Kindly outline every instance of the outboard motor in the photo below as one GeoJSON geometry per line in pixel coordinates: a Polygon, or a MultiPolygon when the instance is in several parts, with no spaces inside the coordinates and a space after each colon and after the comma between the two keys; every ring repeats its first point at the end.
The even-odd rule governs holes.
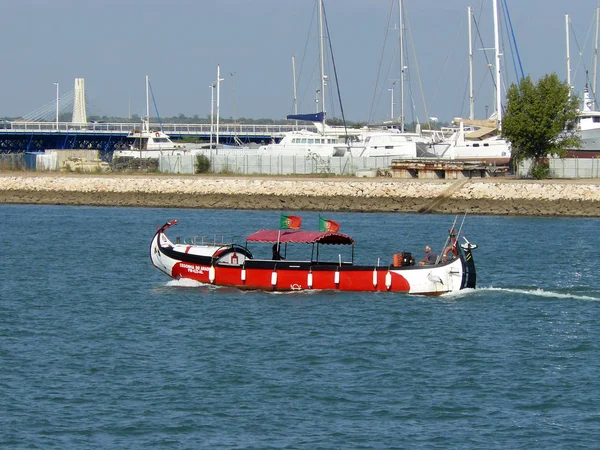
{"type": "Polygon", "coordinates": [[[415,263],[414,256],[413,258],[412,253],[408,252],[403,252],[402,255],[402,266],[413,266],[415,263]]]}

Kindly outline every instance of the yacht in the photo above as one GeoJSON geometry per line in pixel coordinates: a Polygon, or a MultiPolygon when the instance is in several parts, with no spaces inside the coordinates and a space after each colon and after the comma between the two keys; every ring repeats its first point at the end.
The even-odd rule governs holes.
{"type": "Polygon", "coordinates": [[[581,139],[582,146],[578,149],[568,150],[567,157],[591,158],[600,156],[600,111],[594,108],[595,102],[589,91],[587,84],[584,89],[583,98],[583,108],[579,112],[576,129],[581,139]]]}
{"type": "Polygon", "coordinates": [[[414,133],[407,132],[403,132],[395,128],[383,128],[379,129],[368,129],[353,137],[353,141],[349,150],[353,157],[392,157],[402,159],[411,159],[435,156],[428,151],[427,146],[432,140],[424,136],[418,130],[414,133]]]}
{"type": "Polygon", "coordinates": [[[127,149],[119,150],[115,150],[113,154],[113,158],[125,157],[134,158],[158,158],[162,155],[168,155],[185,154],[187,151],[184,144],[177,144],[171,141],[168,135],[159,130],[150,130],[148,122],[144,120],[141,131],[134,130],[126,138],[129,144],[127,149]]]}
{"type": "Polygon", "coordinates": [[[176,144],[172,142],[168,135],[164,133],[159,129],[151,130],[150,121],[149,92],[149,77],[146,75],[146,117],[142,119],[141,130],[133,130],[126,138],[128,142],[128,149],[114,150],[113,158],[158,158],[163,155],[169,155],[184,154],[186,150],[184,144],[176,144]]]}
{"type": "Polygon", "coordinates": [[[304,129],[296,131],[291,131],[284,134],[281,140],[277,143],[273,143],[259,147],[257,151],[258,155],[287,156],[306,156],[315,155],[322,157],[344,156],[347,149],[345,142],[345,138],[340,137],[336,134],[323,134],[304,129]]]}

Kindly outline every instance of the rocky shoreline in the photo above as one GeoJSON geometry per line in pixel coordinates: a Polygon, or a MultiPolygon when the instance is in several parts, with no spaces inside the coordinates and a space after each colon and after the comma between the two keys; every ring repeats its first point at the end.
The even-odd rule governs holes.
{"type": "Polygon", "coordinates": [[[207,209],[239,209],[387,212],[456,214],[467,212],[471,214],[547,216],[600,217],[600,180],[519,180],[508,177],[456,180],[411,180],[372,178],[332,178],[246,177],[136,175],[92,175],[72,174],[0,173],[0,203],[11,204],[89,205],[96,206],[200,208],[207,209]]]}

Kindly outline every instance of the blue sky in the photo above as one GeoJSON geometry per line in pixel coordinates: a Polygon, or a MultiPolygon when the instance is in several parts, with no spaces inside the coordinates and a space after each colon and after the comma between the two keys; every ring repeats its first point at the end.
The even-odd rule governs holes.
{"type": "MultiPolygon", "coordinates": [[[[300,112],[315,112],[317,45],[313,0],[41,0],[4,1],[0,22],[3,68],[0,73],[0,116],[23,116],[54,100],[57,80],[63,93],[72,90],[75,77],[84,77],[92,112],[113,116],[145,113],[145,75],[149,75],[161,117],[180,114],[205,116],[210,113],[211,93],[209,86],[216,78],[217,63],[221,65],[221,116],[282,119],[293,110],[292,55],[296,60],[300,112]]],[[[417,117],[422,123],[433,115],[441,120],[468,115],[467,85],[468,69],[467,6],[472,6],[485,47],[493,47],[492,0],[405,0],[409,77],[405,84],[405,108],[407,120],[417,117]]],[[[398,78],[397,33],[393,28],[398,22],[395,0],[324,0],[345,115],[349,121],[383,121],[391,116],[391,87],[394,91],[395,115],[399,113],[399,84],[393,84],[398,78]]],[[[555,72],[566,81],[565,13],[571,16],[571,54],[574,89],[581,91],[585,82],[585,68],[592,72],[595,9],[600,0],[500,0],[508,5],[525,74],[537,80],[542,74],[555,72]]],[[[494,95],[481,43],[475,42],[476,116],[481,117],[493,109],[494,95]]],[[[334,83],[330,80],[326,103],[328,116],[341,116],[339,106],[333,106],[334,83]]],[[[515,80],[511,51],[506,47],[503,63],[508,69],[509,83],[515,80]]],[[[326,71],[332,81],[333,70],[326,71]]]]}

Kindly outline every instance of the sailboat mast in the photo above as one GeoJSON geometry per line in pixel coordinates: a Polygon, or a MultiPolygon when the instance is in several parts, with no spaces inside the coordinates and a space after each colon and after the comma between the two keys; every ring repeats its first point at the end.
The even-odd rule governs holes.
{"type": "Polygon", "coordinates": [[[146,75],[146,128],[148,129],[144,130],[148,132],[150,131],[150,117],[149,96],[149,77],[150,76],[146,75]]]}
{"type": "Polygon", "coordinates": [[[470,120],[474,120],[475,116],[474,111],[474,104],[473,81],[473,57],[472,34],[472,19],[473,21],[472,13],[472,9],[469,5],[468,10],[468,26],[469,48],[469,103],[470,107],[469,118],[470,120]]]}
{"type": "Polygon", "coordinates": [[[218,64],[217,69],[217,89],[216,112],[216,141],[215,148],[218,149],[219,144],[220,126],[219,128],[220,114],[220,83],[225,80],[220,76],[220,64],[218,64]]]}
{"type": "MultiPolygon", "coordinates": [[[[298,116],[298,111],[297,92],[296,77],[295,62],[295,58],[296,57],[292,56],[292,61],[293,83],[293,96],[294,114],[298,116]]],[[[298,127],[298,122],[296,119],[295,124],[295,128],[297,131],[298,127]]]]}
{"type": "Polygon", "coordinates": [[[594,57],[594,61],[593,84],[593,91],[594,101],[597,105],[597,93],[596,89],[597,83],[597,77],[598,55],[598,43],[599,35],[600,13],[600,8],[596,8],[596,27],[595,36],[594,57]]]}
{"type": "Polygon", "coordinates": [[[404,69],[405,71],[404,63],[403,40],[404,31],[403,16],[403,0],[398,0],[399,20],[399,38],[400,60],[400,131],[403,132],[405,131],[404,122],[404,69]]]}
{"type": "Polygon", "coordinates": [[[501,131],[502,115],[502,97],[501,74],[500,59],[499,36],[499,28],[498,5],[498,0],[493,0],[494,29],[495,51],[496,73],[496,102],[497,116],[498,130],[501,131]]]}
{"type": "MultiPolygon", "coordinates": [[[[324,46],[323,39],[324,41],[323,30],[323,0],[318,0],[319,9],[319,49],[320,59],[321,81],[321,109],[324,114],[326,112],[325,103],[325,92],[326,78],[324,64],[324,46]]],[[[323,123],[325,120],[323,117],[323,123]]]]}
{"type": "Polygon", "coordinates": [[[569,88],[569,97],[571,94],[572,85],[571,82],[571,71],[570,52],[569,19],[569,15],[565,13],[565,21],[566,43],[566,52],[567,74],[567,84],[569,88]]]}

